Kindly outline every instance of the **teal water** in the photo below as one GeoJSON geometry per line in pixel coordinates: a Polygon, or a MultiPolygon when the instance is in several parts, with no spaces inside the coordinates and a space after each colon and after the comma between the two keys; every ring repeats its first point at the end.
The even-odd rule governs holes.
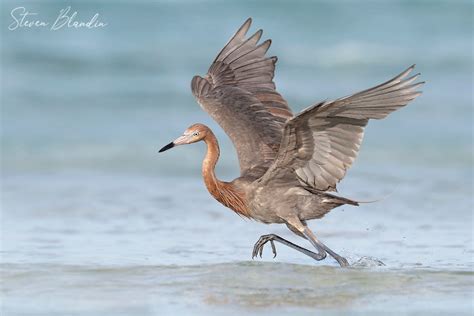
{"type": "Polygon", "coordinates": [[[84,18],[99,12],[108,27],[90,30],[8,29],[11,10],[21,4],[14,1],[2,2],[1,35],[1,315],[118,315],[325,314],[473,314],[473,180],[472,33],[473,5],[467,1],[390,1],[384,2],[272,1],[228,3],[217,1],[137,1],[49,1],[20,3],[44,19],[51,19],[68,4],[84,18]],[[339,97],[380,83],[414,63],[426,82],[423,96],[383,121],[371,122],[358,159],[338,189],[342,196],[363,200],[383,199],[376,203],[336,209],[322,220],[309,223],[318,236],[330,247],[348,258],[353,267],[340,270],[331,258],[319,263],[278,245],[275,260],[267,248],[262,259],[250,260],[252,247],[260,235],[272,232],[309,247],[282,227],[243,220],[210,198],[200,178],[200,162],[205,152],[202,144],[183,147],[158,155],[156,151],[196,121],[213,127],[223,149],[217,172],[226,181],[239,175],[235,152],[228,138],[195,102],[189,90],[191,76],[204,73],[217,52],[248,15],[254,18],[253,30],[264,28],[264,37],[274,39],[270,54],[279,56],[275,84],[296,112],[318,101],[339,97]]]}

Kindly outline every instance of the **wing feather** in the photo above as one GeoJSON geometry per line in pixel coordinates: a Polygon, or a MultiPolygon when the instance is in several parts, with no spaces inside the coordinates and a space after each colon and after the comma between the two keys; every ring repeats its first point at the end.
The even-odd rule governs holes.
{"type": "Polygon", "coordinates": [[[205,77],[195,76],[191,83],[192,92],[201,106],[224,130],[228,134],[237,150],[242,174],[251,169],[266,170],[258,167],[264,166],[268,167],[275,158],[281,142],[285,122],[293,116],[288,104],[276,90],[273,80],[277,58],[265,56],[271,44],[271,40],[266,40],[259,44],[263,31],[259,30],[246,39],[246,35],[251,25],[251,19],[248,19],[231,38],[214,60],[205,77]]]}
{"type": "Polygon", "coordinates": [[[281,145],[277,157],[261,181],[286,181],[297,178],[301,184],[311,189],[321,191],[336,190],[336,184],[343,178],[357,156],[364,134],[364,129],[370,119],[383,119],[390,113],[406,105],[412,100],[421,94],[418,90],[425,82],[411,84],[418,78],[419,74],[406,78],[410,72],[414,69],[413,65],[394,78],[382,84],[346,97],[332,101],[319,103],[305,110],[287,122],[285,126],[281,145]]]}

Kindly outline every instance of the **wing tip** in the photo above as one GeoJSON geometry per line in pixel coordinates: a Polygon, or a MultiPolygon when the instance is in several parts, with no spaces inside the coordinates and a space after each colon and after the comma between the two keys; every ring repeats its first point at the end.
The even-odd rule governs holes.
{"type": "Polygon", "coordinates": [[[252,17],[248,17],[246,20],[239,29],[239,31],[245,28],[246,29],[245,32],[247,32],[247,31],[250,27],[252,23],[252,17]]]}
{"type": "Polygon", "coordinates": [[[252,23],[252,18],[250,17],[242,24],[234,35],[229,42],[231,42],[235,37],[240,38],[245,37],[246,34],[250,28],[250,27],[252,23]]]}
{"type": "Polygon", "coordinates": [[[393,79],[396,80],[401,80],[403,79],[409,74],[413,71],[416,65],[417,64],[414,64],[412,65],[402,72],[397,76],[393,79]]]}
{"type": "Polygon", "coordinates": [[[257,43],[261,38],[263,33],[263,31],[264,30],[260,29],[254,33],[249,39],[256,38],[255,42],[257,43]]]}
{"type": "Polygon", "coordinates": [[[272,43],[272,40],[270,39],[266,39],[265,41],[261,43],[258,47],[266,46],[265,47],[265,54],[267,50],[268,50],[272,43]]]}

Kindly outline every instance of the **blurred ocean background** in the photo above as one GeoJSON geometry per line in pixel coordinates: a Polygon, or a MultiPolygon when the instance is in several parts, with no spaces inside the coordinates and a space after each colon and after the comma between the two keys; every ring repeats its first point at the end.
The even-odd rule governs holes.
{"type": "Polygon", "coordinates": [[[206,1],[5,1],[1,2],[1,287],[1,315],[224,315],[405,314],[473,314],[473,262],[473,4],[469,1],[206,1]],[[335,209],[322,220],[309,223],[321,240],[352,263],[353,267],[341,270],[331,258],[319,263],[277,243],[278,255],[274,260],[267,247],[262,259],[251,261],[252,246],[261,234],[276,233],[307,247],[311,246],[282,227],[243,220],[211,198],[202,183],[200,171],[205,145],[184,146],[159,155],[157,151],[195,121],[212,126],[223,150],[216,174],[226,181],[239,175],[235,152],[228,138],[193,99],[189,86],[193,74],[205,74],[211,61],[233,33],[250,15],[254,19],[252,30],[264,28],[264,37],[274,40],[269,54],[278,56],[275,85],[296,112],[321,100],[340,97],[382,83],[414,63],[426,82],[423,95],[385,120],[370,122],[358,160],[338,188],[341,195],[360,200],[381,199],[378,203],[335,209]],[[96,12],[107,27],[92,29],[21,28],[10,32],[11,10],[19,6],[36,13],[39,20],[54,21],[59,11],[70,5],[79,20],[89,20],[96,12]]]}

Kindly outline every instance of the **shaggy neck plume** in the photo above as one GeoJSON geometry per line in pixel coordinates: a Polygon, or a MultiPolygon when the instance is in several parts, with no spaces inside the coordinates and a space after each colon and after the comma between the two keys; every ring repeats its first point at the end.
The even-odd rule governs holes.
{"type": "Polygon", "coordinates": [[[232,183],[219,181],[215,175],[215,167],[220,154],[219,146],[216,138],[213,133],[209,130],[204,140],[207,146],[207,151],[202,166],[202,174],[206,186],[211,195],[222,204],[230,208],[237,213],[246,217],[250,216],[245,200],[245,193],[238,191],[232,183]]]}

